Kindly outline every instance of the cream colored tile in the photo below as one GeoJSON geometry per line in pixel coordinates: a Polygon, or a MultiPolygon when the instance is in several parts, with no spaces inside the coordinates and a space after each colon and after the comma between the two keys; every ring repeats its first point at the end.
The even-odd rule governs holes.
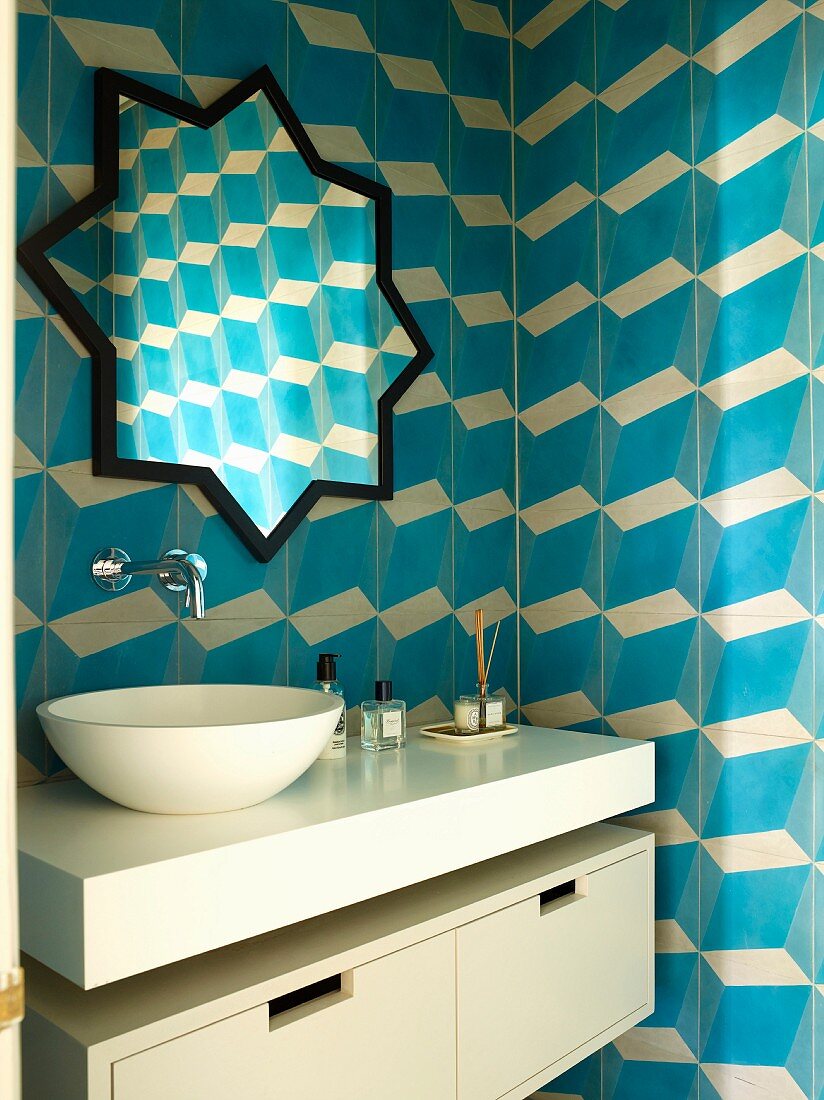
{"type": "Polygon", "coordinates": [[[394,194],[402,196],[431,196],[448,195],[448,190],[436,166],[432,163],[382,161],[378,164],[394,194]]]}
{"type": "Polygon", "coordinates": [[[767,0],[752,12],[695,54],[694,59],[697,64],[717,75],[734,64],[801,15],[801,9],[787,0],[767,0]]]}
{"type": "Polygon", "coordinates": [[[262,225],[246,223],[229,223],[226,228],[221,239],[221,244],[225,245],[256,249],[266,231],[266,227],[262,225]]]}
{"type": "Polygon", "coordinates": [[[655,954],[687,953],[697,950],[695,946],[675,919],[656,920],[655,927],[655,954]]]}
{"type": "Polygon", "coordinates": [[[787,986],[808,985],[809,981],[799,966],[785,949],[742,949],[738,950],[712,950],[703,952],[703,957],[726,987],[755,986],[787,986]]]}
{"type": "Polygon", "coordinates": [[[268,224],[274,227],[305,229],[309,227],[319,212],[320,203],[297,203],[277,202],[268,224]]]}
{"type": "Polygon", "coordinates": [[[500,588],[475,599],[462,607],[455,610],[455,615],[457,620],[467,636],[474,636],[475,628],[474,615],[475,611],[478,607],[483,610],[486,628],[493,627],[498,622],[516,613],[516,606],[510,594],[504,588],[500,588]]]}
{"type": "Polygon", "coordinates": [[[323,364],[332,368],[359,374],[366,374],[378,355],[377,349],[348,343],[341,341],[334,341],[324,357],[323,364]]]}
{"type": "Polygon", "coordinates": [[[622,181],[603,193],[601,197],[604,203],[617,213],[623,214],[690,171],[690,165],[670,152],[665,152],[622,181]]]}
{"type": "Polygon", "coordinates": [[[798,478],[788,470],[782,467],[702,499],[702,507],[723,527],[731,526],[808,497],[811,493],[798,478]]]}
{"type": "Polygon", "coordinates": [[[476,128],[500,131],[510,129],[509,121],[499,101],[492,99],[453,95],[452,100],[464,125],[469,128],[476,128]]]}
{"type": "Polygon", "coordinates": [[[249,636],[265,629],[284,618],[277,608],[278,614],[275,619],[269,620],[244,614],[242,618],[217,617],[210,612],[204,620],[183,619],[181,624],[186,633],[206,652],[210,652],[249,636]]]}
{"type": "Polygon", "coordinates": [[[697,617],[697,612],[683,595],[674,588],[605,611],[605,617],[623,638],[630,638],[688,621],[697,617]]]}
{"type": "Polygon", "coordinates": [[[539,535],[598,511],[599,505],[583,486],[576,486],[546,500],[523,509],[519,513],[521,519],[534,534],[539,535]]]}
{"type": "Polygon", "coordinates": [[[764,159],[780,148],[787,144],[803,132],[798,126],[779,115],[775,114],[704,160],[696,166],[698,170],[718,184],[723,184],[764,159]]]}
{"type": "Polygon", "coordinates": [[[509,38],[509,30],[498,8],[492,4],[479,2],[475,0],[452,0],[452,4],[464,29],[468,31],[504,38],[509,38]]]}
{"type": "Polygon", "coordinates": [[[805,1094],[786,1069],[782,1067],[741,1065],[726,1065],[703,1062],[701,1068],[722,1100],[795,1100],[805,1100],[805,1094]]]}
{"type": "Polygon", "coordinates": [[[396,527],[400,527],[446,510],[452,507],[452,502],[440,482],[434,479],[396,492],[391,500],[382,502],[381,506],[396,527]]]}
{"type": "Polygon", "coordinates": [[[520,412],[520,420],[533,436],[539,436],[587,412],[598,405],[598,399],[583,383],[579,382],[520,412]]]}
{"type": "Polygon", "coordinates": [[[614,1040],[614,1044],[624,1061],[640,1061],[662,1063],[695,1063],[697,1059],[675,1028],[649,1027],[634,1027],[614,1040]]]}
{"type": "Polygon", "coordinates": [[[291,10],[307,41],[314,45],[359,52],[372,53],[373,44],[357,16],[351,13],[301,4],[291,3],[291,10]]]}
{"type": "Polygon", "coordinates": [[[492,291],[458,296],[454,297],[453,301],[464,322],[468,327],[512,321],[513,317],[511,308],[503,295],[500,291],[492,291]]]}
{"type": "Polygon", "coordinates": [[[435,266],[426,268],[414,268],[394,270],[394,280],[405,301],[410,304],[425,301],[441,300],[449,297],[449,291],[435,266]]]}
{"type": "Polygon", "coordinates": [[[697,834],[678,810],[672,809],[639,814],[621,818],[614,819],[614,823],[641,830],[654,832],[656,846],[666,846],[694,842],[698,839],[697,834]]]}
{"type": "Polygon", "coordinates": [[[699,275],[700,281],[721,298],[745,287],[804,254],[806,250],[804,246],[782,230],[777,230],[699,275]]]}
{"type": "Polygon", "coordinates": [[[688,62],[687,56],[667,44],[658,50],[599,94],[599,100],[616,113],[622,111],[642,97],[688,62]]]}
{"type": "Polygon", "coordinates": [[[644,739],[673,735],[695,729],[697,723],[677,700],[668,700],[607,715],[606,719],[619,736],[634,739],[644,739]]]}
{"type": "Polygon", "coordinates": [[[667,259],[603,296],[603,303],[618,316],[624,318],[638,311],[692,281],[693,277],[689,271],[673,257],[667,259]]]}
{"type": "Polygon", "coordinates": [[[523,711],[532,725],[552,729],[561,729],[591,721],[599,716],[599,710],[583,692],[577,691],[568,694],[543,700],[522,706],[523,711]]]}
{"type": "Polygon", "coordinates": [[[584,209],[594,201],[594,195],[578,183],[573,183],[516,222],[518,227],[530,240],[537,240],[584,209]]]}
{"type": "Polygon", "coordinates": [[[588,3],[588,0],[552,0],[548,4],[522,27],[515,35],[516,40],[528,48],[533,49],[562,26],[588,3]]]}
{"type": "Polygon", "coordinates": [[[458,399],[454,402],[456,411],[466,427],[471,430],[514,417],[514,410],[508,398],[503,390],[499,389],[485,393],[458,399]]]}
{"type": "Polygon", "coordinates": [[[631,423],[690,394],[695,392],[695,385],[676,368],[672,366],[647,379],[641,381],[603,401],[604,408],[614,420],[623,426],[631,423]]]}
{"type": "Polygon", "coordinates": [[[419,376],[412,385],[394,406],[395,415],[402,415],[449,403],[450,395],[436,373],[432,372],[419,376]]]}
{"type": "Polygon", "coordinates": [[[621,530],[628,531],[688,507],[696,503],[696,499],[676,478],[671,478],[605,506],[604,511],[621,530]]]}
{"type": "Polygon", "coordinates": [[[107,67],[122,70],[163,74],[178,74],[178,68],[155,31],[151,28],[119,23],[70,17],[56,16],[53,21],[82,63],[89,68],[107,67]]]}
{"type": "Polygon", "coordinates": [[[453,195],[453,201],[464,224],[468,226],[485,226],[506,225],[510,224],[511,219],[508,211],[500,195],[453,195]]]}
{"type": "Polygon", "coordinates": [[[88,622],[62,620],[50,624],[50,629],[78,658],[83,659],[162,629],[168,623],[155,621],[120,621],[88,622]]]}
{"type": "Polygon", "coordinates": [[[447,90],[442,78],[432,61],[385,54],[378,54],[379,59],[392,85],[397,89],[436,94],[446,94],[447,90]]]}
{"type": "Polygon", "coordinates": [[[371,455],[378,443],[377,434],[342,424],[334,424],[324,439],[324,447],[357,457],[367,458],[371,455]]]}
{"type": "Polygon", "coordinates": [[[715,405],[725,411],[781,386],[808,373],[808,368],[785,348],[779,348],[702,386],[701,390],[715,405]]]}
{"type": "Polygon", "coordinates": [[[451,606],[439,588],[433,587],[427,591],[409,598],[380,612],[379,618],[395,640],[399,641],[441,620],[451,614],[451,606]]]}
{"type": "Polygon", "coordinates": [[[306,129],[318,150],[324,158],[334,162],[353,163],[372,163],[373,157],[356,127],[316,124],[306,124],[306,129]]]}
{"type": "Polygon", "coordinates": [[[92,191],[94,184],[94,170],[92,165],[52,165],[52,170],[60,181],[64,188],[75,201],[79,201],[92,191]]]}
{"type": "Polygon", "coordinates": [[[290,620],[308,645],[314,645],[372,619],[376,613],[372,604],[360,588],[355,587],[335,596],[323,600],[291,615],[290,620]]]}
{"type": "Polygon", "coordinates": [[[321,443],[288,433],[280,432],[271,447],[269,453],[275,457],[309,469],[314,465],[322,448],[321,443]]]}
{"type": "Polygon", "coordinates": [[[592,617],[600,613],[597,605],[584,590],[579,588],[529,606],[522,607],[521,616],[535,634],[543,634],[592,617]]]}
{"type": "Polygon", "coordinates": [[[530,145],[534,145],[563,124],[594,100],[594,93],[578,83],[573,83],[535,111],[516,127],[516,133],[530,145]]]}
{"type": "Polygon", "coordinates": [[[787,831],[782,829],[764,832],[703,839],[702,845],[717,865],[726,873],[775,869],[800,866],[810,863],[809,857],[787,831]]]}
{"type": "Polygon", "coordinates": [[[537,337],[568,320],[596,302],[595,296],[581,284],[577,282],[565,288],[518,317],[520,323],[532,336],[537,337]]]}
{"type": "Polygon", "coordinates": [[[350,289],[365,290],[375,276],[375,265],[341,260],[336,260],[331,263],[322,280],[324,285],[350,289]]]}
{"type": "Polygon", "coordinates": [[[810,619],[811,615],[788,591],[781,589],[738,602],[716,610],[705,612],[703,616],[705,621],[724,641],[729,642],[810,619]]]}
{"type": "Polygon", "coordinates": [[[499,489],[456,505],[455,510],[466,528],[471,531],[475,531],[514,514],[515,510],[513,504],[503,489],[499,489]]]}
{"type": "Polygon", "coordinates": [[[318,293],[319,283],[312,281],[306,281],[278,278],[275,283],[269,295],[269,301],[278,303],[305,307],[309,305],[318,293]]]}

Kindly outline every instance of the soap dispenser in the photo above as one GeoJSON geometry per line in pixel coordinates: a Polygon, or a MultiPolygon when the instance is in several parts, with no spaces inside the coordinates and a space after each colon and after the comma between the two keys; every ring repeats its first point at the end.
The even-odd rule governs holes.
{"type": "Polygon", "coordinates": [[[346,740],[346,707],[343,686],[337,679],[336,660],[341,654],[322,653],[318,655],[316,688],[325,692],[340,697],[343,701],[343,709],[339,720],[326,746],[322,751],[318,759],[325,760],[345,757],[347,745],[346,740]]]}

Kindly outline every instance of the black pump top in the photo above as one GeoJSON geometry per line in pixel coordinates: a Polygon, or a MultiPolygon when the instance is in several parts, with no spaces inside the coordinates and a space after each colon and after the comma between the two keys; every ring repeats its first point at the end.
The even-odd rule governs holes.
{"type": "Polygon", "coordinates": [[[342,655],[334,653],[322,653],[318,655],[317,668],[317,680],[321,682],[337,681],[336,660],[342,655]]]}
{"type": "Polygon", "coordinates": [[[392,680],[377,680],[375,683],[375,700],[381,702],[389,702],[392,698],[392,680]]]}

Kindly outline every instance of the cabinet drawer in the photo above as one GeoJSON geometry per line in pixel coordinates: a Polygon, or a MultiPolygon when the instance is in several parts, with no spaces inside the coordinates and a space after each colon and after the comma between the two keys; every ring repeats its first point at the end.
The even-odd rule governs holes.
{"type": "Polygon", "coordinates": [[[458,1100],[497,1100],[643,1006],[650,1000],[650,967],[649,858],[643,852],[597,870],[544,895],[535,896],[457,930],[458,1062],[458,1100]]]}
{"type": "Polygon", "coordinates": [[[117,1062],[113,1068],[113,1100],[282,1100],[317,1100],[325,1096],[348,1100],[387,1096],[403,1100],[455,1100],[455,976],[454,933],[447,933],[344,973],[337,991],[322,983],[293,998],[279,998],[117,1062]]]}

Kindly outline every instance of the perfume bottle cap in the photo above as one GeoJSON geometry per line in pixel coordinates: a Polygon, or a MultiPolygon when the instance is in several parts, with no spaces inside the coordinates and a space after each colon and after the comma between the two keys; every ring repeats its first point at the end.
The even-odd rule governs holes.
{"type": "Polygon", "coordinates": [[[375,700],[381,702],[389,702],[392,698],[392,680],[377,680],[375,683],[375,700]]]}
{"type": "Polygon", "coordinates": [[[318,655],[317,666],[317,680],[321,682],[330,682],[337,680],[336,661],[341,655],[336,653],[322,653],[318,655]]]}

